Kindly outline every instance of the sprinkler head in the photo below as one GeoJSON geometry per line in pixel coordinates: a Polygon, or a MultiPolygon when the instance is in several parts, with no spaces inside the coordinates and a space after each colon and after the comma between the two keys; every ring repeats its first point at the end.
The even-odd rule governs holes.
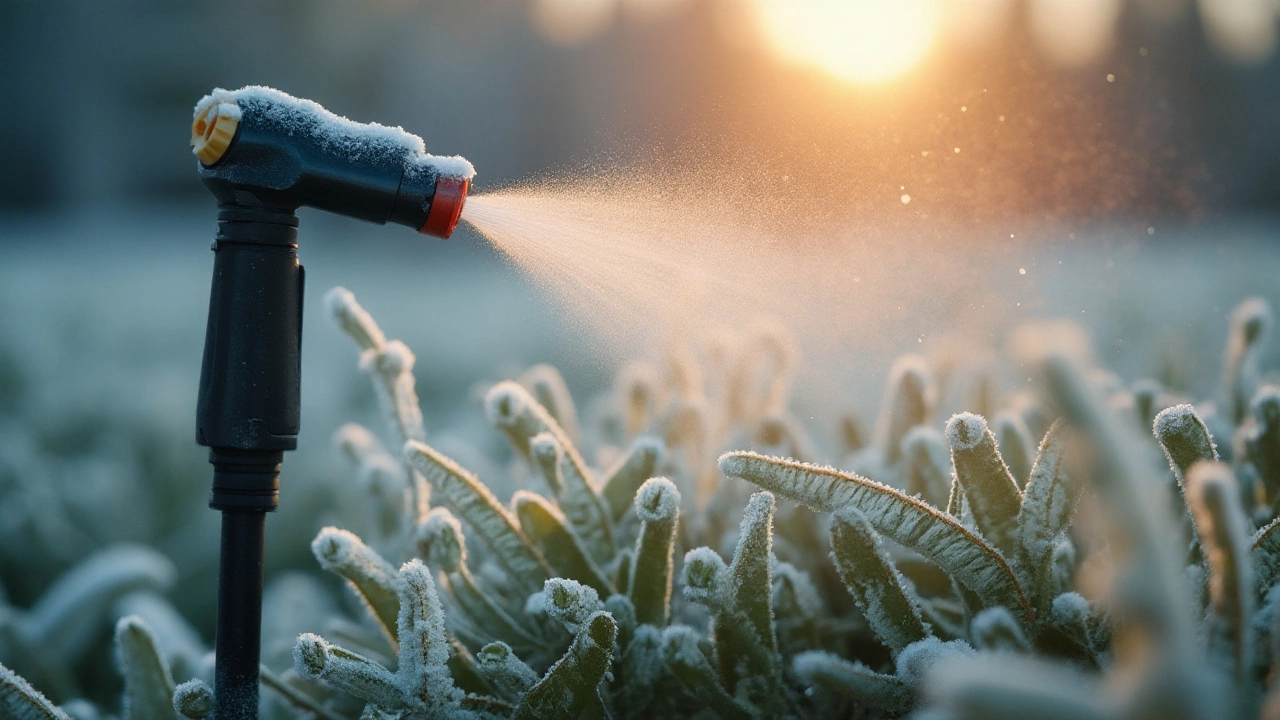
{"type": "Polygon", "coordinates": [[[475,169],[460,156],[446,157],[427,155],[422,139],[397,127],[357,123],[329,112],[318,104],[266,87],[252,86],[233,91],[217,89],[195,106],[191,142],[201,179],[223,205],[291,212],[304,205],[380,224],[392,222],[414,228],[423,234],[448,239],[458,221],[475,169]]]}

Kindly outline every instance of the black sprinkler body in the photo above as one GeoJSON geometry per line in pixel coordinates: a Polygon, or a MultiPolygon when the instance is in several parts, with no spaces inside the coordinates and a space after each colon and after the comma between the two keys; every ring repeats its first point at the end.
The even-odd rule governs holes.
{"type": "Polygon", "coordinates": [[[282,453],[296,448],[299,427],[304,271],[297,258],[297,207],[312,207],[373,222],[402,224],[426,234],[447,239],[457,222],[474,171],[464,159],[427,156],[420,139],[397,128],[358,124],[333,115],[317,104],[267,88],[251,87],[232,92],[216,90],[196,107],[192,139],[201,179],[219,201],[214,270],[197,407],[197,442],[209,448],[214,474],[210,505],[223,513],[215,678],[215,716],[220,720],[257,718],[265,513],[277,508],[282,453]]]}

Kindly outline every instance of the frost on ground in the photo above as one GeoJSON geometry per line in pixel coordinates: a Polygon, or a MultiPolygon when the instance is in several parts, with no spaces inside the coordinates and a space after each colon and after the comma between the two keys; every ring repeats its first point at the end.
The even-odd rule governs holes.
{"type": "MultiPolygon", "coordinates": [[[[304,532],[285,528],[272,544],[291,545],[309,571],[277,577],[265,599],[263,716],[289,718],[831,717],[1140,717],[1264,718],[1280,705],[1276,674],[1280,563],[1280,388],[1267,352],[1270,307],[1256,298],[1229,315],[1214,377],[1191,382],[1157,368],[1124,378],[1101,367],[1082,330],[1068,346],[1019,338],[1017,356],[912,354],[887,371],[882,408],[862,407],[836,420],[799,411],[795,343],[778,327],[679,348],[629,367],[602,395],[581,403],[555,367],[542,364],[475,394],[468,413],[442,424],[432,410],[421,364],[433,349],[390,337],[350,291],[331,292],[327,309],[357,350],[343,357],[349,379],[370,384],[370,410],[386,427],[345,424],[333,435],[334,456],[350,479],[342,494],[324,494],[304,532]],[[448,424],[471,428],[449,439],[448,424]]],[[[20,547],[32,565],[63,571],[9,589],[0,608],[0,713],[7,717],[209,717],[212,676],[209,609],[190,603],[210,565],[189,543],[111,519],[153,545],[112,543],[97,556],[86,553],[81,513],[62,485],[8,471],[0,483],[5,580],[15,577],[20,547]]],[[[21,447],[32,458],[57,449],[37,437],[21,447]]]]}

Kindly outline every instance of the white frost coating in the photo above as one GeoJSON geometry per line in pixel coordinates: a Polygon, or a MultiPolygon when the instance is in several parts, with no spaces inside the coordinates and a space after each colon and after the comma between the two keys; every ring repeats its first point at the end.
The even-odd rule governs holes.
{"type": "Polygon", "coordinates": [[[947,658],[972,656],[975,652],[970,645],[962,640],[953,640],[944,642],[934,635],[906,646],[896,659],[896,672],[899,679],[911,686],[917,686],[937,663],[947,658]]]}
{"type": "Polygon", "coordinates": [[[811,618],[818,616],[823,610],[822,600],[816,587],[807,573],[800,570],[790,563],[780,562],[773,568],[774,580],[773,596],[776,609],[781,613],[786,610],[795,612],[804,617],[811,618]],[[783,607],[780,601],[787,596],[795,604],[794,608],[783,607]],[[785,585],[792,590],[784,595],[781,591],[785,585]]]}
{"type": "Polygon", "coordinates": [[[328,291],[324,298],[326,310],[342,330],[363,350],[382,350],[386,343],[386,338],[370,314],[357,302],[353,293],[344,287],[336,286],[328,291]]]}
{"type": "Polygon", "coordinates": [[[53,704],[23,678],[0,663],[0,710],[5,718],[13,720],[72,720],[67,714],[53,704]]]}
{"type": "Polygon", "coordinates": [[[561,453],[560,445],[551,433],[543,432],[534,436],[530,441],[530,452],[541,462],[548,460],[554,461],[558,459],[561,453]]]}
{"type": "Polygon", "coordinates": [[[528,591],[536,591],[552,573],[541,553],[532,545],[519,528],[518,522],[502,505],[484,483],[450,459],[424,443],[410,440],[404,447],[404,453],[411,465],[447,499],[459,516],[492,551],[495,562],[502,566],[519,586],[528,591]]]}
{"type": "Polygon", "coordinates": [[[201,679],[192,679],[177,685],[174,690],[173,697],[174,710],[180,715],[191,720],[203,720],[213,712],[213,695],[212,688],[201,679]]]}
{"type": "Polygon", "coordinates": [[[913,694],[902,681],[893,676],[878,673],[859,662],[852,662],[828,652],[815,650],[798,653],[792,660],[792,672],[802,684],[834,690],[874,707],[879,707],[894,713],[905,712],[914,702],[913,694]]]}
{"type": "Polygon", "coordinates": [[[467,556],[464,537],[460,522],[448,509],[439,507],[431,510],[419,527],[417,533],[420,548],[426,547],[427,555],[426,560],[428,564],[445,573],[453,573],[466,563],[467,556]]]}
{"type": "Polygon", "coordinates": [[[98,627],[116,600],[127,593],[142,589],[167,590],[174,582],[176,570],[168,558],[150,547],[134,544],[120,544],[98,551],[59,577],[44,593],[27,615],[19,630],[26,641],[47,651],[54,657],[78,657],[96,640],[98,627]]]}
{"type": "Polygon", "coordinates": [[[328,686],[351,694],[363,700],[385,708],[396,709],[404,708],[408,704],[395,675],[379,664],[358,654],[335,647],[320,636],[310,633],[304,633],[298,637],[293,653],[295,670],[302,678],[320,682],[328,686]]]}
{"type": "Polygon", "coordinates": [[[590,587],[569,579],[553,578],[546,581],[543,592],[546,614],[564,623],[569,632],[576,634],[594,613],[601,611],[604,607],[596,591],[590,587]]]}
{"type": "Polygon", "coordinates": [[[964,412],[952,416],[946,426],[945,434],[950,448],[957,450],[967,450],[975,448],[990,432],[984,418],[972,413],[964,412]]]}
{"type": "Polygon", "coordinates": [[[1071,628],[1079,627],[1088,620],[1092,612],[1089,601],[1077,592],[1067,592],[1059,595],[1053,599],[1051,608],[1050,621],[1053,625],[1071,628]]]}
{"type": "Polygon", "coordinates": [[[996,549],[956,520],[918,499],[907,496],[883,484],[832,468],[765,456],[746,451],[723,454],[718,461],[719,470],[729,477],[741,477],[763,488],[822,512],[831,512],[848,504],[857,507],[876,530],[891,539],[920,553],[979,595],[990,605],[1003,605],[1020,610],[1026,622],[1034,622],[1033,611],[1009,564],[996,549]]]}
{"type": "Polygon", "coordinates": [[[322,528],[310,546],[314,556],[324,569],[340,573],[344,570],[355,567],[364,568],[366,572],[388,573],[394,575],[394,569],[379,556],[365,545],[359,537],[349,531],[330,526],[322,528]]]}
{"type": "Polygon", "coordinates": [[[499,641],[486,644],[476,655],[477,664],[484,675],[501,689],[516,695],[522,694],[535,684],[539,678],[536,672],[520,659],[506,643],[499,641]]]}
{"type": "Polygon", "coordinates": [[[1000,605],[982,610],[975,615],[970,625],[970,634],[975,643],[984,650],[997,651],[1029,651],[1031,648],[1026,636],[1009,610],[1000,605]]]}
{"type": "Polygon", "coordinates": [[[704,546],[689,551],[684,557],[682,591],[686,600],[703,605],[713,610],[725,609],[731,604],[729,568],[721,557],[712,549],[704,546]]]}
{"type": "MultiPolygon", "coordinates": [[[[1108,692],[1096,675],[1084,675],[1070,665],[1017,655],[985,653],[975,658],[948,658],[931,673],[926,688],[933,705],[948,710],[963,710],[962,716],[976,718],[1019,718],[1028,717],[1090,719],[1118,717],[1117,712],[1108,692]]],[[[1203,685],[1173,691],[1183,697],[1192,697],[1203,685]]],[[[1217,714],[1211,711],[1204,716],[1209,717],[1217,714]]],[[[1171,697],[1161,698],[1169,703],[1171,697]]]]}
{"type": "MultiPolygon", "coordinates": [[[[469,180],[475,176],[474,166],[460,156],[441,157],[428,154],[422,139],[398,126],[390,127],[375,123],[361,124],[335,114],[313,101],[297,98],[278,90],[263,86],[247,86],[234,91],[217,88],[196,105],[195,112],[198,116],[215,103],[233,103],[240,111],[260,112],[291,132],[310,134],[325,145],[352,158],[359,158],[370,146],[398,154],[403,158],[406,172],[420,172],[430,169],[444,176],[469,180]]],[[[220,107],[219,113],[227,112],[220,107]]]]}
{"type": "Polygon", "coordinates": [[[354,465],[358,466],[379,455],[390,458],[384,447],[368,429],[356,423],[347,423],[338,428],[334,433],[331,439],[331,443],[342,452],[345,457],[354,465]]]}
{"type": "Polygon", "coordinates": [[[447,665],[450,655],[449,643],[446,636],[443,612],[430,571],[417,559],[405,563],[400,569],[398,587],[401,606],[398,621],[398,636],[400,644],[396,681],[403,692],[418,701],[424,709],[436,712],[448,712],[457,709],[464,693],[455,687],[447,665]]]}
{"type": "Polygon", "coordinates": [[[540,590],[540,591],[530,594],[526,599],[524,606],[524,613],[531,617],[546,617],[546,611],[547,600],[545,592],[540,590]]]}
{"type": "Polygon", "coordinates": [[[1063,443],[1061,426],[1055,423],[1043,438],[1024,491],[1017,519],[1018,558],[1021,572],[1036,599],[1037,607],[1041,612],[1056,589],[1053,570],[1053,560],[1058,540],[1069,529],[1083,486],[1067,475],[1063,463],[1063,443]]]}
{"type": "Polygon", "coordinates": [[[644,522],[658,522],[669,521],[677,515],[680,506],[681,496],[675,485],[668,478],[651,478],[642,485],[636,495],[635,505],[637,517],[644,522]]]}

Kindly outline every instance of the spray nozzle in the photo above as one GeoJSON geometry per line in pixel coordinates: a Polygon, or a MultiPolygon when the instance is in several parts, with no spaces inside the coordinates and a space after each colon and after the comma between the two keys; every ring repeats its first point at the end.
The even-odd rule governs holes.
{"type": "Polygon", "coordinates": [[[191,142],[202,180],[224,205],[292,211],[305,205],[377,223],[395,222],[439,238],[449,238],[458,220],[475,170],[464,158],[428,155],[421,139],[397,127],[357,123],[331,113],[318,104],[269,88],[254,86],[234,91],[216,90],[195,107],[191,142]]]}

